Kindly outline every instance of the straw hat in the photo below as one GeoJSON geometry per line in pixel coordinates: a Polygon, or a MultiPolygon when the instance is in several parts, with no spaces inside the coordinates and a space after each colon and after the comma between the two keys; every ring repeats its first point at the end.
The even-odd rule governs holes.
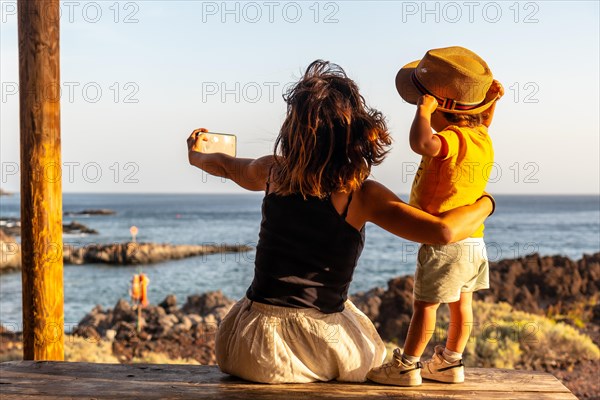
{"type": "Polygon", "coordinates": [[[462,47],[451,47],[429,50],[423,58],[405,65],[398,73],[396,77],[396,88],[403,99],[412,104],[416,104],[419,97],[425,94],[431,95],[438,100],[438,109],[445,112],[460,114],[478,114],[490,107],[498,96],[486,96],[493,80],[492,73],[484,60],[472,51],[462,47]]]}

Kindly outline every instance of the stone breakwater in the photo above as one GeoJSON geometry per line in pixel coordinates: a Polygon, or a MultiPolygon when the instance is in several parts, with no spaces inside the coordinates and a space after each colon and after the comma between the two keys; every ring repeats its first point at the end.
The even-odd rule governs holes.
{"type": "Polygon", "coordinates": [[[64,250],[64,262],[68,264],[81,264],[100,263],[124,265],[141,265],[196,256],[208,255],[218,253],[245,252],[251,250],[251,247],[242,245],[177,245],[153,243],[147,243],[125,242],[126,243],[103,244],[95,244],[82,247],[66,247],[64,250]]]}
{"type": "MultiPolygon", "coordinates": [[[[178,245],[154,243],[123,242],[125,243],[91,244],[80,247],[67,246],[63,248],[63,264],[74,264],[78,265],[99,263],[119,265],[142,265],[197,256],[201,256],[219,253],[246,252],[253,248],[243,245],[178,245]]],[[[20,246],[14,239],[0,230],[0,249],[2,253],[0,260],[0,273],[19,270],[21,266],[20,246]]]]}
{"type": "Polygon", "coordinates": [[[68,211],[64,212],[64,215],[66,216],[85,215],[83,216],[96,215],[114,215],[117,213],[113,210],[107,209],[84,209],[86,210],[78,211],[68,211]]]}
{"type": "Polygon", "coordinates": [[[13,238],[0,229],[0,273],[5,272],[10,272],[19,270],[21,266],[21,258],[20,247],[13,238]]]}
{"type": "MultiPolygon", "coordinates": [[[[0,218],[0,230],[6,235],[10,237],[13,236],[20,236],[21,232],[21,223],[20,219],[16,218],[9,217],[7,218],[0,218]]],[[[63,234],[98,234],[98,231],[76,221],[72,221],[68,223],[63,223],[63,234]]]]}

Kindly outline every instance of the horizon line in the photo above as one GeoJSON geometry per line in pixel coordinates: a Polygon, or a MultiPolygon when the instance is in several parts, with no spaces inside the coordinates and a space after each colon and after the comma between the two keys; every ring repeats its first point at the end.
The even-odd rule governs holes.
{"type": "MultiPolygon", "coordinates": [[[[158,192],[154,191],[134,192],[122,192],[118,191],[114,192],[104,191],[66,191],[61,194],[124,194],[133,195],[137,194],[142,195],[153,194],[162,195],[160,194],[169,195],[235,195],[262,194],[264,191],[251,191],[229,192],[158,192]]],[[[502,196],[506,195],[511,196],[596,196],[600,197],[600,193],[585,192],[575,193],[508,193],[494,193],[493,196],[502,196]]],[[[2,197],[20,196],[20,192],[11,192],[3,191],[2,197]]],[[[403,193],[393,192],[397,195],[407,196],[411,193],[403,193]]]]}

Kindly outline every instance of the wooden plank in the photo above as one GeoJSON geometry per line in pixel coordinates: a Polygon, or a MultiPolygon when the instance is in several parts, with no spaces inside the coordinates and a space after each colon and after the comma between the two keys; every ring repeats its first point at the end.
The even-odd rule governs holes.
{"type": "Polygon", "coordinates": [[[63,348],[64,342],[62,228],[62,218],[60,116],[59,26],[60,13],[59,0],[18,0],[18,22],[20,101],[21,236],[23,323],[23,358],[27,360],[64,360],[63,348]]]}
{"type": "Polygon", "coordinates": [[[339,382],[273,385],[257,384],[241,380],[222,373],[217,366],[145,364],[105,364],[62,362],[13,361],[0,364],[0,390],[3,399],[25,399],[34,397],[38,399],[90,398],[101,399],[111,398],[128,399],[142,398],[147,399],[198,399],[254,399],[271,400],[285,398],[291,400],[310,398],[317,399],[433,398],[524,399],[528,398],[545,399],[577,399],[553,376],[542,372],[492,369],[468,368],[465,383],[452,385],[426,381],[419,388],[407,388],[379,385],[372,383],[345,383],[339,382]]]}

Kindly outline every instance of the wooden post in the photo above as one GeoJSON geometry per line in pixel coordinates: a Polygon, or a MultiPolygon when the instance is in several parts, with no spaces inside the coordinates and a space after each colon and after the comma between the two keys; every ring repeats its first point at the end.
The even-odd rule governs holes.
{"type": "Polygon", "coordinates": [[[59,0],[18,0],[18,23],[20,102],[21,231],[22,259],[23,347],[24,360],[64,360],[64,311],[62,241],[62,208],[60,116],[59,29],[59,0]]]}

